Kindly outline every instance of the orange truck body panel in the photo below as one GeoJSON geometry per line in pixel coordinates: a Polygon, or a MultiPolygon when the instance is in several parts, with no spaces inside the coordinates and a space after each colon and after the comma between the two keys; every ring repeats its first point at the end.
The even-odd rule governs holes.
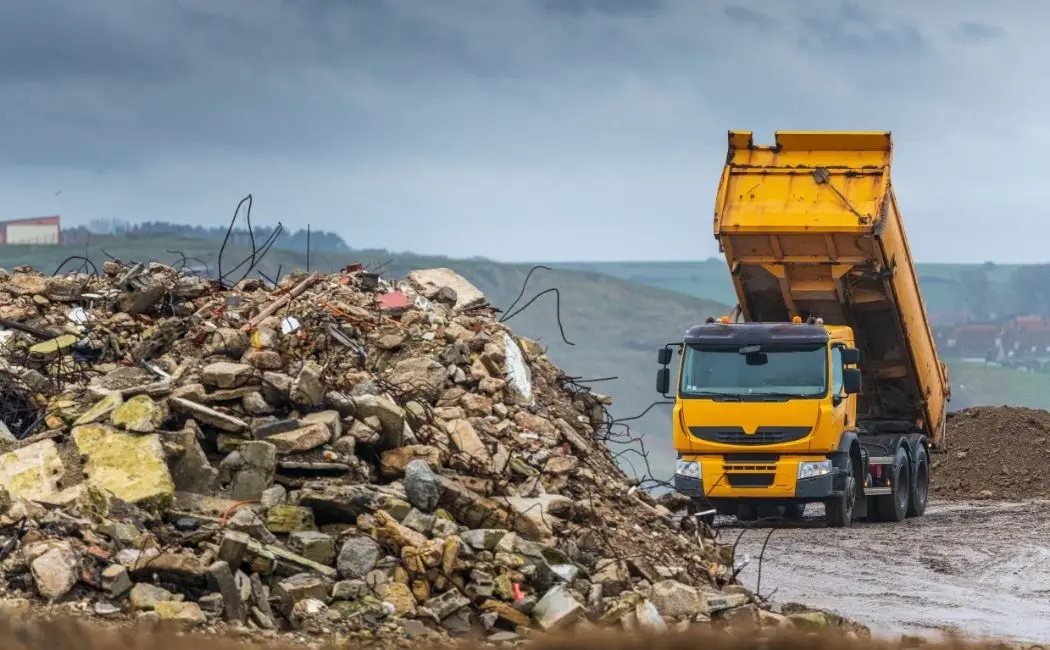
{"type": "Polygon", "coordinates": [[[947,369],[939,357],[891,181],[892,140],[888,132],[777,132],[775,146],[755,146],[751,132],[735,131],[729,133],[729,148],[714,207],[714,233],[730,269],[743,318],[752,322],[789,322],[793,316],[822,318],[825,323],[851,327],[862,356],[863,390],[858,397],[857,418],[907,420],[925,430],[934,448],[945,445],[944,423],[950,391],[947,369]]]}

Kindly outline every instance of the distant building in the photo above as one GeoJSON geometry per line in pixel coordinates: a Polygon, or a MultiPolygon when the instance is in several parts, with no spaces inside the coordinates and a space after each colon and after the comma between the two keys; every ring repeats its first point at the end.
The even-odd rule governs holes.
{"type": "Polygon", "coordinates": [[[30,244],[49,245],[56,245],[61,243],[61,235],[60,216],[42,217],[0,221],[0,245],[30,244]]]}

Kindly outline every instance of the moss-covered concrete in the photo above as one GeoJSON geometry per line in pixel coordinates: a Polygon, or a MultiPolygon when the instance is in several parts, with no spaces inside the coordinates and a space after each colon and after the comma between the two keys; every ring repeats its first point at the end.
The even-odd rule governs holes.
{"type": "Polygon", "coordinates": [[[73,438],[82,455],[86,457],[84,468],[88,483],[111,492],[120,499],[148,507],[166,507],[174,497],[175,487],[167,465],[159,436],[155,434],[142,435],[123,432],[104,425],[88,425],[74,428],[73,438]]]}
{"type": "Polygon", "coordinates": [[[0,486],[4,487],[11,497],[49,502],[59,491],[59,482],[65,474],[65,469],[60,457],[58,449],[52,440],[44,440],[10,452],[0,455],[0,486]]]}

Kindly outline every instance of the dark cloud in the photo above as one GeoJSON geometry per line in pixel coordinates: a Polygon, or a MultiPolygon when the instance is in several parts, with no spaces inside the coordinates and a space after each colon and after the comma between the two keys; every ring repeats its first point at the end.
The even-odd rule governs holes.
{"type": "Polygon", "coordinates": [[[650,14],[658,12],[666,6],[663,0],[540,0],[541,6],[548,12],[570,15],[576,17],[582,17],[589,13],[596,13],[625,16],[650,14]]]}
{"type": "Polygon", "coordinates": [[[764,29],[770,29],[778,25],[778,21],[765,14],[753,10],[748,8],[735,5],[730,5],[724,8],[725,15],[732,20],[741,23],[764,29]]]}
{"type": "Polygon", "coordinates": [[[873,56],[901,58],[928,54],[925,42],[918,28],[913,24],[902,21],[880,21],[875,13],[850,0],[840,2],[836,11],[804,18],[803,23],[810,31],[800,39],[802,45],[818,54],[854,58],[873,56]]]}
{"type": "MultiPolygon", "coordinates": [[[[527,2],[385,0],[109,0],[98,4],[71,0],[0,1],[0,188],[8,210],[20,214],[61,212],[71,222],[103,217],[219,220],[246,191],[256,193],[259,219],[328,218],[314,224],[345,233],[354,244],[501,258],[642,257],[705,257],[715,252],[697,215],[709,211],[730,128],[753,129],[760,142],[770,142],[775,129],[892,129],[898,142],[896,178],[910,205],[977,225],[983,193],[993,193],[986,169],[1012,166],[1021,131],[1035,143],[1043,132],[1041,98],[1030,99],[1043,39],[1024,28],[1036,18],[1009,15],[973,0],[859,2],[738,0],[531,0],[527,2]],[[664,232],[696,233],[700,234],[668,241],[664,232]]],[[[919,224],[908,228],[917,249],[946,235],[940,227],[919,224]]],[[[1025,212],[996,199],[995,211],[1025,212]]]]}
{"type": "Polygon", "coordinates": [[[955,31],[955,35],[961,40],[975,42],[980,42],[1002,38],[1005,34],[1005,30],[1001,27],[978,22],[963,22],[958,25],[955,31]]]}

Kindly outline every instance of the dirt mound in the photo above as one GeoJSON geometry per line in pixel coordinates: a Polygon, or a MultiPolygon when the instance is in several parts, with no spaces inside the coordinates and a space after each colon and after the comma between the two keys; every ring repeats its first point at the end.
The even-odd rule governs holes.
{"type": "Polygon", "coordinates": [[[950,500],[975,499],[1019,500],[1037,498],[1050,498],[1050,412],[1029,408],[1004,406],[1000,407],[975,407],[948,414],[947,432],[949,449],[946,453],[933,456],[931,483],[934,498],[950,500]]]}

